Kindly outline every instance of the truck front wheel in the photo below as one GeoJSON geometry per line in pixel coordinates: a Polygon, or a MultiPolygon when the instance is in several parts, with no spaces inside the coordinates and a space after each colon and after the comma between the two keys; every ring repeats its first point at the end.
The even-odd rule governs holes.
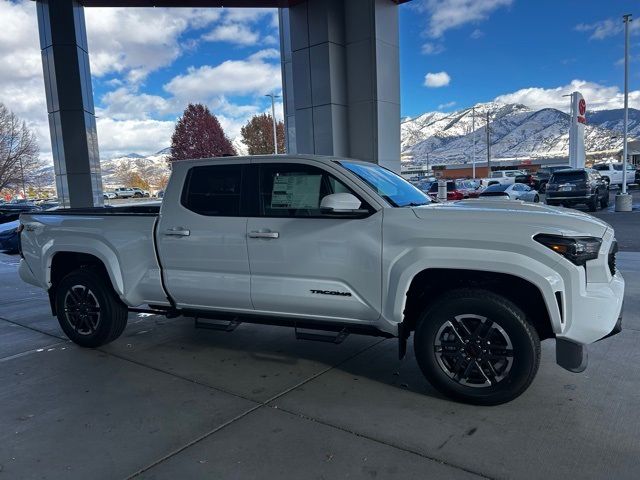
{"type": "Polygon", "coordinates": [[[422,372],[433,386],[445,395],[466,403],[481,405],[495,405],[510,401],[525,391],[534,379],[540,363],[540,342],[536,331],[526,320],[524,313],[514,304],[504,297],[483,289],[459,289],[446,294],[425,310],[418,323],[414,336],[414,347],[417,360],[422,372]]]}
{"type": "Polygon", "coordinates": [[[69,339],[80,346],[94,348],[108,343],[119,337],[126,328],[128,309],[117,296],[108,280],[104,276],[90,268],[81,268],[70,273],[61,280],[56,289],[56,307],[57,317],[62,329],[69,339]]]}

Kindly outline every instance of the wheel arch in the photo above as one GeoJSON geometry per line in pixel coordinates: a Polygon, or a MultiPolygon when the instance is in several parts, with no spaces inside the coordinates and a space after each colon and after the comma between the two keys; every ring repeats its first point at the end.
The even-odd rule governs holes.
{"type": "Polygon", "coordinates": [[[109,280],[110,283],[116,294],[120,296],[122,291],[122,278],[115,272],[109,270],[107,261],[95,252],[90,253],[81,251],[75,251],[60,250],[52,253],[49,258],[47,272],[47,282],[49,286],[48,292],[53,315],[55,315],[55,297],[57,286],[64,277],[73,271],[82,268],[92,268],[109,280]]]}
{"type": "MultiPolygon", "coordinates": [[[[415,329],[416,323],[421,313],[444,293],[453,290],[465,288],[474,288],[487,290],[504,297],[511,301],[525,313],[527,319],[536,330],[540,339],[550,338],[554,336],[554,329],[551,311],[540,288],[528,280],[512,274],[499,272],[459,269],[437,268],[428,268],[417,273],[413,278],[406,294],[405,306],[403,312],[403,328],[410,331],[415,329]]],[[[562,307],[559,302],[562,297],[558,296],[552,306],[559,312],[562,307]]]]}

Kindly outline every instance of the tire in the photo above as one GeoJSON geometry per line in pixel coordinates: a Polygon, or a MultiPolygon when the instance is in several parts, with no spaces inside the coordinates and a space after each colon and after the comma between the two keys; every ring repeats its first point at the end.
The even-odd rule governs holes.
{"type": "Polygon", "coordinates": [[[71,341],[83,347],[95,348],[107,344],[119,337],[123,332],[127,323],[128,310],[114,292],[109,280],[105,279],[103,275],[90,268],[81,268],[70,273],[61,280],[56,289],[55,297],[57,317],[62,329],[71,341]],[[69,310],[76,310],[72,314],[69,310]]]}
{"type": "Polygon", "coordinates": [[[139,193],[136,193],[132,196],[135,198],[142,198],[143,196],[143,195],[139,193]]]}
{"type": "Polygon", "coordinates": [[[539,195],[535,195],[534,199],[533,200],[534,203],[538,203],[540,202],[540,198],[539,195]]]}
{"type": "Polygon", "coordinates": [[[590,200],[587,205],[590,212],[594,212],[598,210],[599,202],[600,202],[599,197],[599,193],[600,192],[596,191],[590,200]]]}
{"type": "Polygon", "coordinates": [[[603,208],[603,209],[608,207],[610,202],[610,195],[608,189],[606,193],[600,201],[600,207],[603,208]]]}
{"type": "Polygon", "coordinates": [[[497,405],[514,399],[524,392],[535,378],[540,363],[540,341],[536,331],[526,320],[524,313],[512,302],[501,296],[482,289],[459,289],[447,293],[422,313],[414,335],[414,348],[417,361],[424,375],[433,386],[443,394],[461,402],[479,405],[497,405]],[[494,360],[486,359],[487,352],[494,351],[494,360]]]}

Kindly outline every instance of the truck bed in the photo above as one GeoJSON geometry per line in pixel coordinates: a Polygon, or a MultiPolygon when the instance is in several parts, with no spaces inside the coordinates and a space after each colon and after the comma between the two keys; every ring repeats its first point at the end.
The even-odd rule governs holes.
{"type": "Polygon", "coordinates": [[[159,204],[127,205],[121,207],[63,208],[55,210],[24,213],[19,218],[25,227],[21,235],[21,248],[25,261],[33,275],[45,289],[49,287],[51,265],[61,254],[74,253],[93,256],[104,265],[119,296],[129,307],[144,304],[167,304],[167,299],[161,284],[161,274],[155,248],[155,230],[160,208],[159,204]]]}

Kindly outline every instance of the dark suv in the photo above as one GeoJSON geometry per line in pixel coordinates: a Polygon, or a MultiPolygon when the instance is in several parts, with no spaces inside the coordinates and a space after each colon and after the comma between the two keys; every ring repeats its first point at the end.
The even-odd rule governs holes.
{"type": "Polygon", "coordinates": [[[566,169],[557,171],[553,173],[547,184],[546,193],[546,203],[549,205],[557,205],[570,206],[578,204],[586,204],[591,212],[596,211],[599,207],[606,208],[609,204],[609,187],[597,170],[584,168],[582,169],[566,169]]]}
{"type": "Polygon", "coordinates": [[[553,165],[551,166],[541,166],[531,177],[529,185],[540,193],[545,193],[547,184],[552,174],[557,171],[572,168],[567,165],[553,165]]]}

